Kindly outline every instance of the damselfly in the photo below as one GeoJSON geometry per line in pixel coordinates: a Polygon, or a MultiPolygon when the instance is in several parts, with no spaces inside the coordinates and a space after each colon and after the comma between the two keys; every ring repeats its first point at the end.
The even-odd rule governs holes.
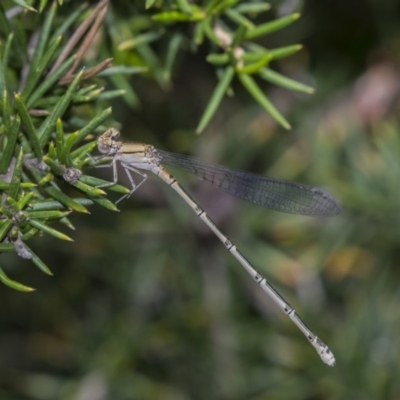
{"type": "Polygon", "coordinates": [[[330,366],[335,365],[335,358],[330,350],[305,324],[295,311],[271,285],[250,263],[237,248],[216,226],[207,214],[189,195],[162,165],[180,168],[191,173],[224,191],[245,200],[279,211],[297,214],[319,216],[333,216],[340,213],[340,207],[334,198],[319,188],[241,171],[232,170],[218,165],[208,163],[183,155],[157,150],[153,146],[140,143],[125,143],[117,140],[120,132],[111,127],[97,139],[98,150],[106,156],[112,156],[111,163],[97,167],[113,167],[113,182],[97,186],[104,187],[116,184],[118,180],[117,164],[118,160],[126,173],[131,185],[130,192],[117,201],[130,196],[146,181],[147,177],[143,170],[151,171],[174,189],[193,210],[196,214],[213,232],[250,275],[287,316],[296,324],[316,350],[323,361],[330,366]],[[136,173],[140,178],[140,182],[135,182],[132,172],[136,173]]]}

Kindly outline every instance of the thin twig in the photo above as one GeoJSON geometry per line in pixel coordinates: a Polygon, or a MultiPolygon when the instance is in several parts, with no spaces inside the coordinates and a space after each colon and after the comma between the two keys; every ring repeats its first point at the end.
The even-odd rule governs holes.
{"type": "Polygon", "coordinates": [[[75,70],[84,56],[87,50],[101,26],[106,15],[108,7],[107,3],[106,6],[98,13],[97,17],[77,52],[75,60],[73,64],[70,68],[65,75],[68,76],[72,74],[75,70]]]}
{"type": "MultiPolygon", "coordinates": [[[[96,66],[89,69],[84,72],[81,78],[81,82],[92,77],[96,75],[100,72],[112,66],[112,64],[113,58],[109,58],[105,60],[96,65],[96,66]]],[[[65,76],[58,81],[59,86],[60,85],[67,85],[71,83],[74,79],[76,76],[76,74],[73,75],[65,76]]]]}
{"type": "Polygon", "coordinates": [[[64,62],[71,52],[77,43],[81,38],[92,22],[96,17],[100,10],[109,5],[108,4],[109,0],[101,0],[97,6],[93,10],[90,14],[81,24],[76,30],[67,43],[62,51],[48,74],[48,76],[53,72],[64,62]]]}

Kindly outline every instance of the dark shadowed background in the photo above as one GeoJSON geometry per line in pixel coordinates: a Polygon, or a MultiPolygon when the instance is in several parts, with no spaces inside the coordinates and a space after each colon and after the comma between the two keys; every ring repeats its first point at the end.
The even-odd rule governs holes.
{"type": "MultiPolygon", "coordinates": [[[[324,365],[301,333],[265,295],[215,237],[172,190],[153,176],[128,200],[120,204],[120,213],[111,213],[98,206],[91,207],[91,215],[74,215],[73,243],[61,242],[48,236],[33,240],[31,246],[53,270],[54,277],[45,276],[27,262],[13,256],[2,255],[2,262],[15,279],[38,289],[28,295],[0,287],[0,400],[51,399],[102,400],[145,399],[365,400],[400,399],[400,131],[399,127],[400,59],[400,3],[396,0],[297,1],[274,2],[269,16],[301,11],[303,18],[288,28],[262,42],[270,48],[302,42],[304,50],[272,66],[286,75],[315,87],[315,95],[302,95],[264,84],[264,90],[294,128],[286,132],[271,119],[239,85],[234,84],[235,97],[225,99],[208,128],[200,136],[193,133],[216,82],[213,68],[204,61],[205,51],[181,53],[171,88],[165,90],[152,80],[136,75],[130,81],[142,105],[134,110],[122,100],[113,102],[113,118],[120,122],[123,140],[142,141],[161,149],[188,154],[226,166],[315,185],[332,194],[342,204],[342,214],[335,218],[314,218],[279,213],[239,201],[183,173],[173,171],[184,186],[262,274],[269,278],[318,336],[329,345],[338,360],[334,369],[324,365]]],[[[130,10],[123,1],[114,1],[114,12],[122,15],[130,10]]],[[[112,177],[101,171],[93,171],[94,175],[112,177]]]]}

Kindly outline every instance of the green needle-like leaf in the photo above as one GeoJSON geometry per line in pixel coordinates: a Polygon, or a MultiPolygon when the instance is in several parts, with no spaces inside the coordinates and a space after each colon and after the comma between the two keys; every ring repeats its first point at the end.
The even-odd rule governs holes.
{"type": "Polygon", "coordinates": [[[214,7],[211,12],[214,14],[219,14],[223,12],[229,8],[235,5],[239,0],[219,0],[214,7]]]}
{"type": "Polygon", "coordinates": [[[271,7],[270,4],[263,2],[259,2],[257,3],[242,3],[236,6],[235,9],[238,12],[244,14],[249,14],[256,15],[262,12],[268,11],[271,7]]]}
{"type": "Polygon", "coordinates": [[[32,59],[30,63],[30,67],[28,75],[28,83],[30,78],[34,75],[36,69],[39,63],[42,58],[46,48],[48,47],[48,41],[50,34],[50,30],[52,29],[53,23],[57,8],[57,5],[54,1],[52,5],[46,14],[46,16],[44,20],[41,28],[39,37],[32,59]]]}
{"type": "Polygon", "coordinates": [[[181,45],[183,38],[184,37],[180,34],[175,34],[170,41],[168,45],[165,65],[164,74],[164,78],[166,81],[170,81],[171,76],[173,67],[174,64],[177,56],[178,51],[181,45]]]}
{"type": "Polygon", "coordinates": [[[232,66],[228,66],[225,70],[223,75],[216,87],[213,93],[204,113],[196,130],[197,133],[201,133],[206,126],[209,122],[216,111],[233,78],[235,71],[232,66]]]}
{"type": "Polygon", "coordinates": [[[81,96],[86,95],[94,90],[98,88],[96,84],[92,84],[85,87],[82,87],[77,90],[76,96],[81,96]]]}
{"type": "MultiPolygon", "coordinates": [[[[1,206],[0,209],[1,214],[3,214],[3,218],[1,220],[0,218],[0,226],[4,226],[3,225],[6,221],[14,219],[13,218],[15,213],[7,207],[1,206]],[[5,220],[4,218],[5,216],[6,218],[5,220]]],[[[0,241],[1,243],[1,239],[0,241]]]]}
{"type": "Polygon", "coordinates": [[[38,186],[42,186],[54,180],[54,174],[52,173],[47,173],[43,178],[42,177],[38,183],[38,186]]]}
{"type": "Polygon", "coordinates": [[[12,198],[8,196],[5,201],[7,205],[11,207],[14,211],[15,212],[16,212],[20,211],[20,207],[19,207],[17,202],[12,198]]]}
{"type": "Polygon", "coordinates": [[[96,146],[96,142],[90,142],[80,147],[72,152],[71,153],[71,157],[73,164],[78,167],[76,168],[81,168],[81,165],[77,166],[78,164],[82,163],[87,156],[87,154],[90,154],[96,146]]]}
{"type": "MultiPolygon", "coordinates": [[[[44,155],[43,160],[51,169],[54,173],[56,175],[63,175],[66,169],[64,165],[60,164],[49,156],[45,156],[44,155]]],[[[42,181],[41,179],[40,184],[43,185],[43,180],[42,181]]]]}
{"type": "Polygon", "coordinates": [[[56,37],[50,44],[48,48],[41,59],[37,68],[37,72],[38,72],[42,73],[52,58],[60,44],[62,39],[62,38],[61,34],[60,36],[56,37]]]}
{"type": "Polygon", "coordinates": [[[126,92],[124,98],[124,99],[128,105],[134,109],[138,107],[140,103],[139,99],[134,91],[131,86],[130,83],[126,77],[127,76],[121,75],[112,75],[110,78],[113,83],[118,89],[127,91],[126,92]]]}
{"type": "Polygon", "coordinates": [[[15,100],[15,104],[24,126],[35,155],[39,162],[42,160],[42,152],[40,144],[35,127],[22,98],[20,94],[16,93],[14,96],[15,100]]]}
{"type": "Polygon", "coordinates": [[[39,37],[38,43],[35,49],[35,53],[32,59],[32,65],[37,65],[39,60],[41,59],[47,47],[48,47],[50,32],[52,29],[54,24],[53,23],[57,9],[57,5],[54,1],[50,7],[47,11],[44,21],[42,25],[39,37]]]}
{"type": "Polygon", "coordinates": [[[0,242],[2,242],[7,234],[11,228],[13,224],[13,223],[12,219],[7,219],[0,227],[0,242]]]}
{"type": "Polygon", "coordinates": [[[162,32],[151,32],[143,34],[142,34],[135,37],[131,39],[125,41],[119,44],[118,49],[120,51],[122,51],[135,48],[144,44],[147,44],[155,41],[159,39],[163,34],[162,32]]]}
{"type": "Polygon", "coordinates": [[[163,22],[177,22],[194,21],[198,21],[203,19],[204,17],[203,13],[197,11],[190,14],[187,14],[183,12],[177,11],[168,11],[159,13],[153,15],[152,18],[154,21],[163,22]]]}
{"type": "Polygon", "coordinates": [[[31,76],[28,81],[26,86],[22,92],[23,99],[28,99],[35,87],[37,83],[42,76],[45,69],[49,63],[60,44],[62,37],[60,36],[52,42],[44,55],[40,60],[38,66],[32,66],[31,69],[33,71],[31,76]]]}
{"type": "Polygon", "coordinates": [[[37,10],[36,9],[32,7],[23,0],[12,0],[14,3],[30,11],[37,12],[37,10]]]}
{"type": "Polygon", "coordinates": [[[69,197],[62,192],[58,189],[54,187],[50,187],[45,189],[46,192],[55,199],[57,200],[61,203],[75,211],[85,213],[89,213],[85,206],[81,204],[80,204],[73,199],[69,197]]]}
{"type": "Polygon", "coordinates": [[[0,2],[0,26],[4,34],[4,36],[9,36],[12,30],[11,29],[9,20],[6,16],[6,13],[4,8],[2,2],[0,2]]]}
{"type": "Polygon", "coordinates": [[[48,154],[47,154],[50,158],[54,159],[58,158],[56,156],[56,152],[55,148],[54,143],[52,140],[49,145],[48,154]]]}
{"type": "Polygon", "coordinates": [[[32,94],[26,102],[28,110],[29,109],[34,106],[38,100],[40,100],[43,95],[52,87],[71,66],[74,61],[75,57],[76,56],[72,56],[62,64],[40,84],[36,90],[32,94]]]}
{"type": "Polygon", "coordinates": [[[43,223],[34,220],[27,221],[30,225],[59,239],[67,241],[73,241],[71,238],[61,232],[49,227],[49,226],[43,223]]]}
{"type": "Polygon", "coordinates": [[[15,117],[11,130],[7,133],[7,143],[5,148],[0,159],[0,173],[5,173],[9,166],[12,156],[13,156],[18,135],[21,121],[19,116],[15,117]]]}
{"type": "Polygon", "coordinates": [[[176,0],[177,4],[181,11],[185,13],[190,14],[192,9],[191,10],[191,6],[188,1],[189,0],[176,0]]]}
{"type": "Polygon", "coordinates": [[[106,69],[100,72],[97,76],[106,77],[104,76],[118,75],[122,74],[129,75],[137,74],[141,73],[148,72],[148,68],[144,66],[133,66],[117,65],[106,69]]]}
{"type": "Polygon", "coordinates": [[[4,25],[4,20],[1,21],[3,26],[5,26],[7,31],[7,35],[12,31],[15,35],[15,42],[14,40],[16,52],[14,52],[14,56],[22,63],[29,64],[29,57],[27,49],[28,43],[28,34],[26,28],[20,19],[13,19],[13,25],[11,30],[10,24],[8,23],[8,19],[5,20],[7,21],[4,25]]]}
{"type": "Polygon", "coordinates": [[[29,252],[32,258],[31,259],[34,264],[43,272],[48,275],[52,276],[53,274],[51,271],[43,261],[27,246],[25,242],[24,241],[24,246],[29,252]]]}
{"type": "Polygon", "coordinates": [[[13,289],[18,290],[24,292],[30,292],[35,290],[35,289],[24,285],[17,282],[8,278],[1,267],[0,268],[0,280],[6,285],[13,289]]]}
{"type": "MultiPolygon", "coordinates": [[[[32,188],[38,185],[35,184],[30,182],[22,182],[20,185],[21,188],[25,189],[32,188]]],[[[0,190],[6,191],[9,190],[10,184],[9,182],[5,182],[0,180],[0,190]]]]}
{"type": "Polygon", "coordinates": [[[92,198],[94,196],[99,196],[107,194],[100,188],[95,188],[84,183],[80,181],[78,181],[74,183],[69,183],[73,186],[74,186],[83,192],[87,194],[92,198]]]}
{"type": "Polygon", "coordinates": [[[205,36],[213,43],[218,46],[220,46],[220,42],[219,38],[215,35],[213,28],[213,20],[211,17],[207,17],[201,22],[203,31],[205,36]]]}
{"type": "Polygon", "coordinates": [[[46,6],[48,1],[49,0],[40,0],[39,11],[40,14],[46,6]]]}
{"type": "Polygon", "coordinates": [[[12,199],[16,200],[19,193],[20,186],[21,180],[22,169],[23,163],[23,159],[24,155],[22,149],[21,149],[18,156],[14,169],[8,194],[12,199]]]}
{"type": "Polygon", "coordinates": [[[75,227],[74,226],[68,218],[64,217],[59,220],[62,224],[66,225],[69,229],[74,230],[75,230],[75,227]]]}
{"type": "Polygon", "coordinates": [[[20,198],[17,204],[18,204],[18,208],[19,210],[23,210],[27,205],[30,201],[34,195],[34,192],[30,191],[32,192],[29,192],[25,195],[20,198]]]}
{"type": "Polygon", "coordinates": [[[255,27],[253,23],[247,18],[242,15],[241,13],[236,10],[232,8],[228,8],[224,12],[226,16],[234,22],[235,22],[240,25],[242,25],[249,29],[253,29],[255,27]]]}
{"type": "MultiPolygon", "coordinates": [[[[59,210],[63,210],[65,209],[65,205],[63,203],[56,201],[45,199],[47,200],[41,200],[33,202],[32,201],[31,209],[34,210],[53,210],[57,209],[59,210]]],[[[89,206],[93,205],[93,201],[87,198],[77,198],[73,200],[78,204],[85,206],[89,206]]]]}
{"type": "Polygon", "coordinates": [[[3,115],[2,115],[6,133],[8,135],[10,135],[12,123],[11,120],[11,108],[10,104],[7,90],[4,89],[2,93],[2,102],[1,100],[3,111],[3,115]]]}
{"type": "MultiPolygon", "coordinates": [[[[7,69],[9,59],[10,49],[13,41],[14,35],[13,33],[10,33],[7,38],[6,44],[5,44],[3,53],[2,55],[3,59],[2,60],[5,70],[7,69]]],[[[0,87],[1,89],[1,84],[0,87]]]]}
{"type": "Polygon", "coordinates": [[[120,97],[124,96],[126,94],[126,90],[108,90],[110,91],[105,91],[103,92],[97,96],[96,95],[96,100],[109,100],[120,97]]]}
{"type": "Polygon", "coordinates": [[[146,9],[149,9],[155,2],[155,0],[146,0],[145,5],[146,9]]]}
{"type": "Polygon", "coordinates": [[[212,14],[217,14],[223,12],[226,8],[231,7],[236,4],[239,0],[212,0],[207,4],[206,9],[206,11],[207,15],[212,14]]]}
{"type": "MultiPolygon", "coordinates": [[[[95,187],[109,183],[108,181],[94,177],[86,175],[82,175],[79,179],[80,181],[85,183],[93,187],[95,187]]],[[[109,190],[125,194],[127,194],[131,191],[129,189],[121,185],[117,184],[106,188],[109,190]]]]}
{"type": "Polygon", "coordinates": [[[254,28],[250,30],[246,33],[246,39],[248,40],[257,38],[261,36],[264,36],[271,33],[281,29],[289,25],[298,19],[299,19],[300,15],[299,13],[294,13],[292,14],[273,21],[259,25],[254,28]]]}
{"type": "Polygon", "coordinates": [[[268,55],[271,58],[269,59],[273,58],[270,56],[268,51],[264,51],[262,48],[262,50],[258,50],[244,53],[242,57],[242,60],[246,63],[254,63],[259,61],[268,55]]]}
{"type": "Polygon", "coordinates": [[[111,210],[112,211],[119,211],[115,204],[113,203],[109,200],[105,198],[101,197],[92,197],[91,199],[96,203],[107,209],[111,210]]]}
{"type": "Polygon", "coordinates": [[[275,59],[287,57],[297,52],[303,48],[303,46],[301,45],[290,45],[292,46],[287,46],[280,48],[269,50],[268,54],[270,55],[271,59],[275,59]]]}
{"type": "Polygon", "coordinates": [[[290,90],[302,92],[310,94],[314,92],[314,89],[311,87],[293,80],[282,75],[268,68],[263,68],[258,71],[258,75],[265,80],[290,90]]]}
{"type": "Polygon", "coordinates": [[[53,210],[33,211],[27,210],[26,213],[28,217],[28,218],[36,220],[37,219],[42,219],[59,220],[63,218],[71,213],[71,211],[63,211],[53,210]]]}
{"type": "Polygon", "coordinates": [[[203,24],[201,23],[197,23],[195,26],[193,40],[192,44],[192,48],[194,51],[197,47],[198,46],[202,44],[204,39],[204,33],[203,24]]]}
{"type": "Polygon", "coordinates": [[[271,56],[268,54],[266,54],[256,62],[249,64],[245,65],[239,69],[238,67],[238,72],[248,74],[252,74],[256,73],[267,64],[271,61],[271,56]]]}
{"type": "MultiPolygon", "coordinates": [[[[5,70],[6,66],[3,62],[2,57],[0,57],[0,110],[2,110],[4,114],[4,104],[3,106],[4,98],[6,95],[7,97],[7,93],[5,81],[5,70]]],[[[3,119],[4,117],[4,115],[3,114],[3,119]]],[[[0,14],[1,16],[1,11],[0,14]]]]}
{"type": "Polygon", "coordinates": [[[60,161],[67,166],[71,166],[70,154],[72,146],[74,145],[78,136],[77,132],[70,134],[65,141],[64,148],[63,146],[61,159],[60,161]]]}
{"type": "Polygon", "coordinates": [[[223,65],[228,63],[230,59],[229,55],[227,53],[223,53],[221,54],[210,54],[206,57],[206,61],[212,64],[217,65],[223,65]]]}
{"type": "Polygon", "coordinates": [[[22,96],[27,99],[42,74],[42,72],[49,60],[58,46],[61,38],[54,40],[52,44],[48,46],[48,40],[54,19],[57,6],[54,1],[46,15],[42,28],[41,27],[39,38],[32,58],[29,64],[29,72],[27,78],[27,84],[22,92],[22,96]],[[48,47],[48,50],[45,57],[43,57],[45,50],[48,47]],[[39,64],[42,64],[42,69],[39,68],[39,64]]]}
{"type": "Polygon", "coordinates": [[[73,95],[80,81],[83,71],[83,69],[75,78],[64,95],[53,109],[51,113],[42,124],[38,131],[38,135],[40,139],[41,145],[44,146],[49,138],[51,134],[53,128],[57,119],[61,117],[70,103],[73,95]]]}
{"type": "Polygon", "coordinates": [[[55,147],[57,159],[60,160],[62,159],[62,150],[64,146],[64,133],[63,128],[62,121],[59,117],[56,122],[56,149],[55,147]]]}
{"type": "Polygon", "coordinates": [[[253,97],[273,118],[281,125],[286,129],[291,129],[291,126],[268,99],[261,90],[255,82],[250,75],[244,74],[242,73],[237,75],[243,85],[253,97]]]}
{"type": "MultiPolygon", "coordinates": [[[[76,138],[75,143],[78,143],[84,139],[104,122],[112,113],[112,108],[110,107],[104,110],[85,125],[85,127],[78,131],[77,137],[76,138]]],[[[71,155],[72,157],[76,157],[75,152],[72,152],[71,155]]]]}
{"type": "Polygon", "coordinates": [[[164,80],[162,78],[162,65],[161,60],[159,56],[149,44],[145,43],[142,45],[137,47],[136,51],[137,51],[139,55],[148,66],[151,70],[154,77],[162,87],[163,83],[164,85],[164,80]]]}
{"type": "Polygon", "coordinates": [[[213,9],[217,6],[220,0],[210,0],[207,5],[205,9],[205,10],[207,14],[212,13],[213,9]]]}
{"type": "Polygon", "coordinates": [[[233,49],[234,49],[241,44],[245,37],[245,35],[248,29],[247,28],[245,25],[239,25],[239,28],[238,28],[233,36],[233,39],[232,43],[230,47],[233,49]]]}
{"type": "Polygon", "coordinates": [[[21,238],[24,242],[27,241],[33,237],[38,235],[40,231],[36,228],[33,228],[33,227],[23,234],[21,238]]]}

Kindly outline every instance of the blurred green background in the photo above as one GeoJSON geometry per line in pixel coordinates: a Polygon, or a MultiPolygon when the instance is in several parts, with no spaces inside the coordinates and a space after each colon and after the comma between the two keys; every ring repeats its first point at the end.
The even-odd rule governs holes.
{"type": "MultiPolygon", "coordinates": [[[[35,293],[25,294],[0,287],[0,399],[75,399],[79,400],[124,399],[153,399],[355,400],[400,399],[400,188],[400,131],[398,119],[400,86],[400,3],[396,0],[285,1],[275,1],[270,16],[300,11],[303,17],[290,27],[264,40],[263,45],[274,47],[303,42],[303,51],[272,66],[278,71],[317,88],[314,96],[301,95],[268,85],[262,87],[294,128],[289,132],[282,130],[237,84],[234,98],[226,98],[209,127],[200,136],[193,133],[216,82],[213,68],[204,61],[205,51],[181,53],[171,88],[166,90],[150,79],[136,75],[130,81],[142,105],[133,111],[123,100],[113,102],[114,118],[121,123],[123,139],[147,142],[165,150],[186,153],[231,167],[315,185],[334,195],[344,208],[340,217],[325,219],[287,215],[244,203],[186,175],[175,172],[180,181],[252,263],[275,285],[311,328],[332,349],[338,363],[334,368],[326,367],[292,322],[270,301],[222,245],[173,191],[153,176],[130,199],[120,204],[121,213],[111,213],[95,205],[90,216],[74,215],[74,243],[65,243],[48,236],[33,240],[31,246],[52,269],[55,277],[46,277],[27,261],[2,254],[2,263],[13,278],[37,289],[35,293]]],[[[114,13],[128,13],[124,2],[116,0],[114,13]]]]}

